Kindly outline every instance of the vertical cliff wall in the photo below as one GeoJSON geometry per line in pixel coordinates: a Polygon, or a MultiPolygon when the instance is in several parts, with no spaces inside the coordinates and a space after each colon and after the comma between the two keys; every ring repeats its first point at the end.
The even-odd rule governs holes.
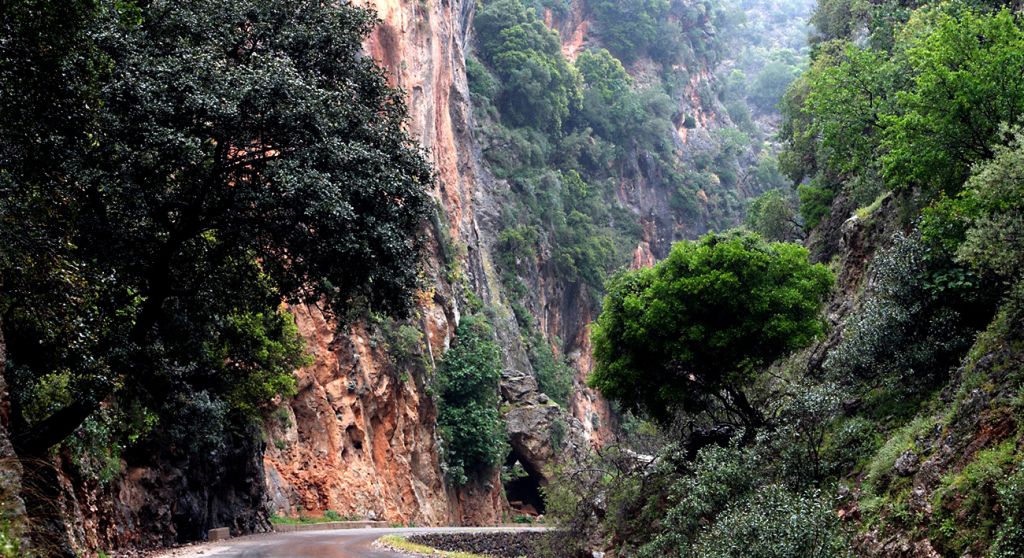
{"type": "Polygon", "coordinates": [[[434,194],[439,212],[429,232],[432,249],[427,258],[425,284],[415,318],[407,323],[365,324],[338,332],[315,308],[301,307],[292,310],[315,358],[314,365],[299,371],[299,395],[285,402],[266,428],[270,442],[264,459],[271,511],[278,514],[306,514],[334,510],[340,514],[414,524],[485,524],[499,522],[506,506],[499,478],[455,490],[446,485],[439,456],[440,446],[435,428],[436,410],[427,390],[434,365],[448,347],[460,315],[460,292],[467,284],[487,300],[498,296],[497,287],[488,280],[486,250],[482,250],[476,209],[486,196],[470,132],[471,112],[463,58],[474,4],[471,0],[434,0],[420,1],[382,0],[372,3],[382,21],[368,41],[367,52],[391,73],[392,84],[407,92],[413,135],[422,142],[435,163],[437,178],[434,194]],[[416,338],[406,350],[416,354],[397,356],[401,349],[387,342],[388,332],[397,328],[416,338]]]}

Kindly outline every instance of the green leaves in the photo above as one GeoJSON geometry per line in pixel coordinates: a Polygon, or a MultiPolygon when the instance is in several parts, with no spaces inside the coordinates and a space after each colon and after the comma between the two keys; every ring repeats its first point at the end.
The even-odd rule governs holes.
{"type": "Polygon", "coordinates": [[[532,8],[527,9],[520,0],[499,0],[485,6],[478,15],[474,23],[479,39],[481,58],[490,64],[502,82],[498,103],[504,117],[513,125],[531,127],[556,133],[560,132],[563,121],[580,102],[580,77],[575,68],[562,56],[558,33],[548,28],[532,8]]]}
{"type": "MultiPolygon", "coordinates": [[[[373,12],[346,4],[301,0],[156,1],[138,5],[118,0],[101,0],[72,7],[36,1],[2,24],[8,40],[0,46],[5,78],[0,85],[0,159],[0,238],[6,246],[0,261],[0,311],[12,361],[25,373],[14,389],[28,394],[40,380],[60,373],[87,408],[111,398],[160,410],[168,420],[185,420],[177,400],[207,401],[194,410],[210,417],[253,415],[269,398],[292,390],[290,373],[304,361],[295,328],[279,312],[280,301],[314,303],[342,321],[373,311],[402,315],[412,307],[412,292],[418,287],[423,225],[433,173],[424,152],[404,131],[407,112],[401,92],[388,86],[385,73],[361,53],[363,41],[377,21],[373,12]],[[39,35],[39,21],[64,21],[54,34],[39,35]]],[[[48,432],[69,434],[84,415],[48,432]]],[[[61,441],[55,433],[39,445],[61,441]]],[[[20,426],[31,433],[36,421],[20,426]]]]}
{"type": "Polygon", "coordinates": [[[444,455],[448,477],[454,483],[461,486],[474,476],[484,474],[498,464],[504,456],[505,446],[504,424],[498,411],[498,389],[502,368],[500,353],[489,324],[484,317],[466,316],[459,325],[454,344],[444,356],[435,379],[435,387],[438,398],[438,428],[446,444],[444,455]]]}
{"type": "Polygon", "coordinates": [[[906,26],[898,45],[905,53],[908,69],[912,76],[912,85],[897,95],[897,112],[886,120],[886,130],[883,145],[887,152],[883,159],[885,177],[895,187],[921,185],[929,189],[956,192],[967,177],[971,163],[991,157],[993,146],[1001,142],[997,132],[1002,124],[1015,125],[1024,111],[1024,98],[1020,76],[1024,71],[1024,31],[1017,16],[1006,9],[988,14],[964,8],[945,7],[916,12],[906,26]]]}
{"type": "Polygon", "coordinates": [[[622,273],[610,280],[604,309],[592,331],[596,368],[588,382],[611,398],[667,421],[677,409],[695,413],[708,409],[712,398],[722,391],[742,389],[760,369],[780,357],[811,342],[824,328],[819,313],[821,303],[831,286],[832,276],[824,266],[808,264],[806,249],[794,244],[767,243],[755,234],[738,232],[720,235],[710,234],[698,241],[676,243],[669,257],[652,269],[622,273]]]}
{"type": "Polygon", "coordinates": [[[783,159],[795,179],[809,172],[816,173],[819,185],[845,189],[855,204],[866,205],[887,189],[902,192],[920,191],[930,200],[942,193],[954,194],[962,188],[972,165],[993,156],[995,148],[1008,140],[999,132],[1004,125],[1016,125],[1024,112],[1021,75],[1024,71],[1024,29],[1019,16],[1006,9],[989,11],[957,4],[943,4],[892,17],[902,25],[894,40],[867,47],[840,40],[820,44],[813,64],[805,79],[792,89],[787,100],[788,119],[784,129],[789,145],[783,159]]]}
{"type": "Polygon", "coordinates": [[[603,40],[616,55],[627,62],[631,62],[638,56],[644,53],[655,41],[660,26],[668,15],[670,4],[669,0],[640,0],[629,2],[621,2],[613,0],[598,0],[589,2],[597,17],[603,40]]]}

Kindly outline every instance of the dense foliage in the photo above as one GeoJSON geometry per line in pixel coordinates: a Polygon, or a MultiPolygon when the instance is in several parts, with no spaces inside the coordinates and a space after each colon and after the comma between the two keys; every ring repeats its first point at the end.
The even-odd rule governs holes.
{"type": "Polygon", "coordinates": [[[818,312],[833,280],[825,266],[809,264],[807,250],[794,244],[764,242],[757,234],[735,233],[722,235],[709,234],[698,241],[677,243],[668,258],[653,268],[623,273],[610,280],[603,310],[592,331],[596,367],[589,382],[605,396],[667,421],[675,411],[699,412],[718,404],[738,417],[746,427],[758,427],[762,420],[759,411],[751,406],[743,391],[761,370],[776,359],[813,341],[824,329],[818,312]]]}
{"type": "Polygon", "coordinates": [[[646,56],[657,62],[667,65],[682,63],[689,66],[716,62],[721,53],[721,39],[715,34],[701,33],[709,22],[716,26],[722,24],[729,13],[720,6],[704,1],[658,0],[636,0],[625,2],[610,0],[588,0],[588,4],[594,13],[601,42],[623,62],[631,63],[641,56],[646,56]]]}
{"type": "Polygon", "coordinates": [[[1024,107],[1017,80],[1005,77],[1019,75],[1024,66],[1021,55],[1024,32],[1019,16],[1007,9],[993,11],[956,3],[893,12],[901,23],[899,33],[887,26],[876,30],[893,38],[863,46],[840,38],[819,45],[815,62],[787,102],[788,170],[793,178],[814,177],[818,187],[847,191],[857,204],[866,204],[883,191],[921,191],[931,198],[939,192],[956,193],[967,177],[972,164],[992,157],[994,148],[1007,140],[999,131],[1002,124],[1015,124],[1024,107]]]}
{"type": "Polygon", "coordinates": [[[532,8],[528,9],[520,0],[497,0],[489,3],[474,20],[474,26],[479,38],[479,55],[493,70],[503,85],[497,98],[497,102],[505,118],[513,125],[528,125],[547,130],[560,130],[562,122],[579,102],[579,77],[577,71],[561,54],[561,44],[557,33],[547,27],[532,8]]]}
{"type": "Polygon", "coordinates": [[[389,87],[384,73],[359,51],[375,20],[374,13],[345,4],[263,1],[105,2],[19,2],[3,20],[0,143],[0,311],[9,352],[8,381],[13,393],[12,437],[21,455],[41,455],[87,421],[106,416],[114,445],[148,436],[185,438],[165,440],[170,448],[184,449],[211,432],[258,412],[276,395],[292,389],[291,371],[304,362],[302,344],[280,301],[316,303],[342,319],[368,309],[402,313],[418,280],[418,229],[428,206],[425,191],[432,178],[426,159],[403,130],[406,112],[401,93],[389,87]]]}
{"type": "Polygon", "coordinates": [[[797,202],[793,192],[780,189],[772,189],[752,200],[747,210],[745,221],[746,227],[771,241],[793,241],[799,239],[803,236],[802,226],[798,216],[797,202]]]}
{"type": "Polygon", "coordinates": [[[832,449],[824,436],[836,422],[840,398],[832,385],[788,384],[775,396],[780,408],[771,419],[775,427],[742,445],[726,441],[719,445],[710,444],[695,452],[679,443],[694,432],[674,427],[663,431],[652,446],[647,446],[636,433],[629,433],[616,444],[601,449],[581,467],[567,468],[547,491],[550,512],[571,536],[561,536],[559,541],[570,541],[562,555],[585,556],[571,545],[596,531],[609,538],[622,556],[695,558],[704,556],[727,557],[850,557],[848,534],[833,510],[827,481],[846,448],[832,449]],[[648,457],[636,451],[646,446],[656,453],[648,457]]]}
{"type": "Polygon", "coordinates": [[[444,457],[448,478],[458,486],[492,470],[505,457],[504,427],[498,408],[498,387],[502,367],[500,353],[491,328],[484,317],[471,316],[463,319],[457,331],[455,342],[438,367],[435,385],[438,402],[438,428],[445,443],[444,457]]]}

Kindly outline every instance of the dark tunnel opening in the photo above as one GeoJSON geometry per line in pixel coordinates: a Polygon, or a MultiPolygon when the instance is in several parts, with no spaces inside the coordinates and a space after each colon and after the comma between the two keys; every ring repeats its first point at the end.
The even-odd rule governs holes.
{"type": "Polygon", "coordinates": [[[545,505],[541,489],[544,483],[543,477],[535,470],[513,450],[508,456],[503,467],[503,482],[507,499],[513,510],[522,514],[534,516],[545,514],[545,505]]]}

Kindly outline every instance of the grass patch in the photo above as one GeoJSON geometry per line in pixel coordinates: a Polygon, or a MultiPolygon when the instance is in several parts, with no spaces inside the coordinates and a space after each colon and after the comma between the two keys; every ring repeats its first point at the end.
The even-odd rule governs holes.
{"type": "Polygon", "coordinates": [[[1001,519],[997,505],[999,500],[997,490],[999,484],[1017,464],[1016,448],[1017,438],[1011,438],[995,446],[980,452],[961,471],[950,473],[943,477],[933,497],[935,513],[931,536],[943,550],[960,555],[969,551],[984,551],[984,541],[991,541],[1001,519]]]}
{"type": "Polygon", "coordinates": [[[314,524],[344,521],[359,521],[364,519],[359,517],[342,515],[336,511],[332,510],[328,510],[321,516],[305,516],[293,517],[270,515],[270,523],[277,525],[291,525],[314,524]]]}
{"type": "Polygon", "coordinates": [[[864,486],[867,492],[876,495],[880,495],[894,487],[889,486],[894,479],[892,473],[895,462],[903,453],[909,450],[916,450],[917,440],[925,435],[930,430],[936,426],[936,420],[929,416],[921,416],[895,432],[882,446],[875,454],[867,466],[864,486]]]}
{"type": "Polygon", "coordinates": [[[856,209],[855,214],[859,220],[864,221],[868,219],[880,208],[882,204],[892,193],[887,192],[878,196],[872,203],[867,206],[856,209]]]}
{"type": "Polygon", "coordinates": [[[445,558],[491,558],[487,556],[462,552],[453,552],[440,550],[424,545],[411,542],[404,537],[396,535],[388,535],[378,539],[378,542],[397,551],[421,555],[434,556],[445,558]]]}

